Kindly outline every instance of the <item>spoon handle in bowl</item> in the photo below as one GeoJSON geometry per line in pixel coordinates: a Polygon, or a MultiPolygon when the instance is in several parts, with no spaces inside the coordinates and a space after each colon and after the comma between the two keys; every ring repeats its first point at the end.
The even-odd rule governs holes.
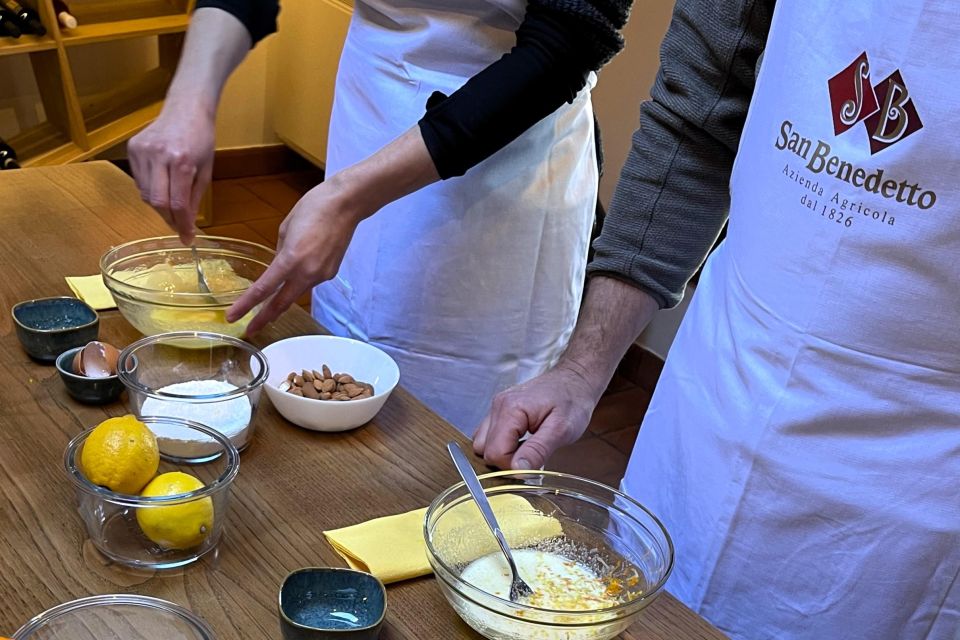
{"type": "Polygon", "coordinates": [[[476,473],[463,451],[456,442],[449,442],[447,447],[453,461],[468,490],[479,508],[483,517],[511,565],[515,567],[511,552],[476,473]]]}

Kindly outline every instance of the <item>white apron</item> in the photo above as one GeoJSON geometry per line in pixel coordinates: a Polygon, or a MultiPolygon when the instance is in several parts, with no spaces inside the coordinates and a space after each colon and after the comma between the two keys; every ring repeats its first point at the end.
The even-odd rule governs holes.
{"type": "Polygon", "coordinates": [[[731,183],[730,225],[727,240],[709,260],[647,413],[624,482],[624,489],[661,516],[676,543],[676,568],[667,588],[734,638],[790,640],[956,640],[960,622],[960,299],[956,274],[960,255],[960,137],[960,10],[954,0],[863,2],[779,1],[731,183]]]}
{"type": "MultiPolygon", "coordinates": [[[[435,184],[390,205],[360,224],[336,278],[314,289],[313,315],[334,333],[368,341],[386,349],[399,363],[403,385],[462,432],[471,433],[486,413],[494,393],[538,374],[554,362],[568,342],[578,310],[598,186],[589,85],[571,105],[565,105],[465,176],[435,184]]],[[[524,16],[524,0],[472,0],[408,2],[369,0],[356,3],[338,74],[326,169],[329,175],[368,156],[417,122],[424,112],[427,99],[435,90],[449,94],[516,44],[515,31],[524,16]]]]}

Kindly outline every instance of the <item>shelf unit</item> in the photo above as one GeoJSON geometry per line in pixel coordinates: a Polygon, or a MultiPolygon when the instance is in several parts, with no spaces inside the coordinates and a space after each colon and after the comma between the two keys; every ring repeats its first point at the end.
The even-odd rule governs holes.
{"type": "Polygon", "coordinates": [[[55,18],[51,0],[34,0],[31,4],[36,7],[48,32],[46,36],[22,36],[18,39],[0,38],[0,65],[4,56],[28,55],[45,115],[46,120],[7,139],[25,167],[78,162],[88,159],[134,135],[156,118],[180,54],[194,0],[69,0],[70,8],[80,23],[75,30],[62,29],[55,18]],[[126,39],[149,37],[157,39],[159,66],[144,73],[134,81],[109,88],[105,91],[85,95],[78,91],[72,54],[79,47],[126,39]]]}

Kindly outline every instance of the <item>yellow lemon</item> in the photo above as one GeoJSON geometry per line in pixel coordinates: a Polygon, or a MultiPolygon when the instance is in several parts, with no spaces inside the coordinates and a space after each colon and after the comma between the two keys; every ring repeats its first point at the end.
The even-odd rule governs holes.
{"type": "Polygon", "coordinates": [[[159,466],[159,451],[155,435],[146,425],[131,415],[111,418],[99,424],[85,440],[81,455],[81,469],[88,480],[94,484],[106,487],[113,491],[126,494],[137,494],[155,475],[159,466]]]}
{"type": "MultiPolygon", "coordinates": [[[[201,544],[212,531],[214,522],[214,507],[211,497],[205,497],[187,502],[159,507],[141,507],[137,509],[137,520],[144,534],[155,543],[166,549],[180,550],[192,548],[201,544]]],[[[194,476],[181,472],[169,472],[157,476],[142,490],[141,497],[154,497],[169,496],[187,493],[203,488],[204,484],[194,476]]]]}

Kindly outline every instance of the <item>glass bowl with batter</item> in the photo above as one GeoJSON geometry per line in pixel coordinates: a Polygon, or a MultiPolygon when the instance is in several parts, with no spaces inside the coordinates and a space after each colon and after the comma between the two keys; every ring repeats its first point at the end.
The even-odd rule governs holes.
{"type": "Polygon", "coordinates": [[[176,235],[133,241],[113,248],[101,257],[100,268],[104,283],[111,292],[121,314],[140,332],[148,336],[177,331],[207,331],[242,338],[250,321],[260,308],[256,308],[234,323],[227,323],[225,315],[227,310],[265,271],[275,256],[274,251],[260,244],[226,237],[198,236],[194,244],[211,294],[200,292],[193,254],[190,247],[184,246],[176,235]]]}
{"type": "Polygon", "coordinates": [[[673,566],[674,549],[669,535],[657,518],[635,500],[612,488],[584,478],[550,471],[501,471],[480,476],[481,483],[514,554],[522,578],[535,590],[533,595],[518,602],[509,601],[510,572],[489,530],[484,526],[463,482],[451,487],[434,499],[425,516],[424,531],[428,558],[444,596],[459,616],[478,633],[492,640],[606,640],[620,635],[661,592],[673,566]]]}

